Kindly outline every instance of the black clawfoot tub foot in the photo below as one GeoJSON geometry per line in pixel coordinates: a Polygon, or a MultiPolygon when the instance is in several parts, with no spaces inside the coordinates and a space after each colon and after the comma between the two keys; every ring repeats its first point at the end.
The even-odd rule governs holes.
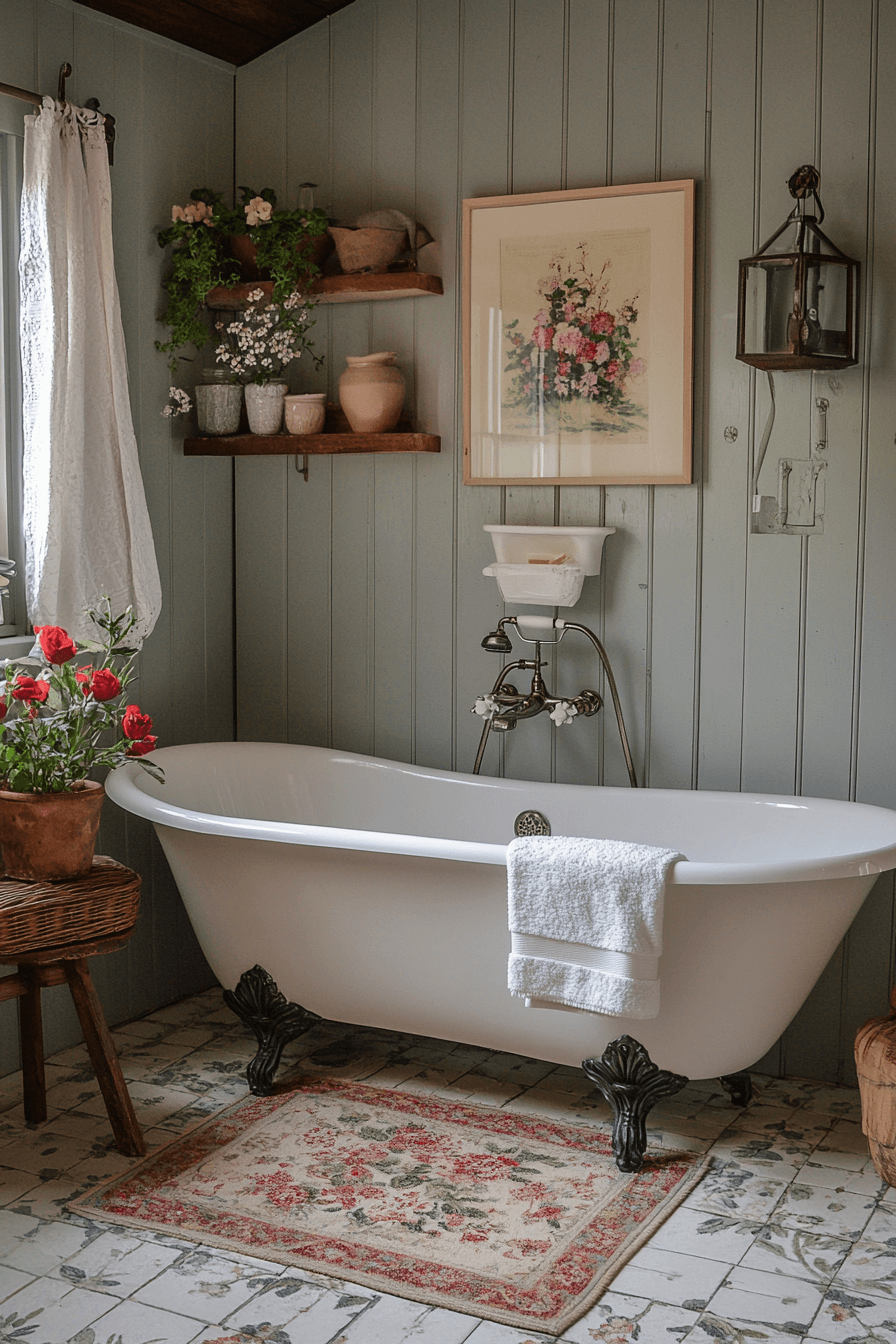
{"type": "Polygon", "coordinates": [[[624,1035],[607,1045],[602,1057],[583,1060],[582,1068],[611,1106],[614,1113],[612,1144],[617,1167],[625,1173],[640,1171],[647,1145],[645,1117],[658,1101],[679,1091],[688,1082],[687,1078],[659,1069],[651,1060],[645,1048],[630,1036],[624,1035]]]}
{"type": "Polygon", "coordinates": [[[751,1101],[753,1093],[752,1083],[750,1074],[746,1072],[738,1072],[733,1074],[719,1077],[719,1081],[727,1092],[734,1106],[746,1107],[751,1101]]]}
{"type": "Polygon", "coordinates": [[[297,1004],[288,1002],[268,972],[257,964],[242,975],[235,990],[223,990],[224,1003],[246,1024],[253,1029],[260,1048],[247,1068],[247,1080],[250,1092],[257,1096],[268,1096],[273,1089],[273,1080],[285,1045],[303,1034],[322,1018],[297,1004]]]}

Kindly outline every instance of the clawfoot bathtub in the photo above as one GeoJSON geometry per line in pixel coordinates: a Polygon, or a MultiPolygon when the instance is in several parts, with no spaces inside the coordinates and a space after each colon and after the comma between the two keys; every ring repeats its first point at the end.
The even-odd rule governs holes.
{"type": "Polygon", "coordinates": [[[163,748],[152,755],[166,775],[159,785],[132,762],[112,773],[105,786],[113,801],[154,823],[203,951],[223,986],[236,986],[250,967],[264,967],[236,991],[263,1047],[259,1090],[270,1084],[283,1041],[303,1029],[314,1016],[457,1040],[570,1065],[601,1052],[613,1038],[633,1034],[662,1069],[696,1079],[738,1074],[762,1056],[794,1017],[880,873],[896,866],[896,811],[848,802],[766,795],[574,786],[473,777],[314,747],[249,743],[217,743],[163,748]],[[638,1023],[586,1012],[530,1009],[507,992],[506,850],[517,815],[532,808],[547,816],[555,834],[616,838],[674,848],[688,857],[673,866],[667,884],[659,1017],[638,1023]]]}

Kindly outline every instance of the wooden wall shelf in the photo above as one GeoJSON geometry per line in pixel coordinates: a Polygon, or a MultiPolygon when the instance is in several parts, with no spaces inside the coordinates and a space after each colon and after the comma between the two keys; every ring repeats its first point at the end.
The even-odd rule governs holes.
{"type": "Polygon", "coordinates": [[[293,435],[284,433],[268,436],[245,433],[229,436],[190,437],[184,440],[183,455],[241,456],[275,455],[440,452],[441,437],[413,431],[408,421],[400,421],[397,429],[391,433],[359,434],[351,432],[341,408],[328,404],[325,432],[314,435],[293,435]]]}
{"type": "MultiPolygon", "coordinates": [[[[324,304],[417,298],[422,296],[444,294],[440,276],[412,272],[327,276],[320,278],[312,284],[310,292],[318,304],[324,304]]],[[[245,306],[249,293],[261,289],[268,299],[272,293],[273,281],[258,281],[242,283],[232,287],[214,287],[206,297],[206,306],[211,309],[233,311],[245,306]]]]}

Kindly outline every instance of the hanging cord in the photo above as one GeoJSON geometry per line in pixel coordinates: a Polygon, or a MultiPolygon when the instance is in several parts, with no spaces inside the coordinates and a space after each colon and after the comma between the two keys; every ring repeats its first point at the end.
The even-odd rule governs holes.
{"type": "Polygon", "coordinates": [[[766,370],[771,402],[769,413],[757,455],[751,482],[751,490],[752,510],[755,514],[760,511],[760,497],[758,493],[758,482],[774,424],[776,407],[774,383],[771,372],[766,370]]]}

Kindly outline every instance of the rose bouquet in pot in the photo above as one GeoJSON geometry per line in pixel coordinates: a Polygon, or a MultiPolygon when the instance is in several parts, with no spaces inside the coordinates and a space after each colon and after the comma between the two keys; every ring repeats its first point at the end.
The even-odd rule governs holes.
{"type": "Polygon", "coordinates": [[[114,768],[133,758],[160,782],[163,778],[161,768],[145,757],[156,745],[151,718],[127,700],[137,652],[127,641],[137,620],[131,608],[114,617],[107,598],[87,614],[102,633],[101,640],[76,642],[59,626],[35,626],[41,655],[7,661],[0,689],[0,840],[7,877],[54,880],[76,876],[90,868],[104,789],[87,775],[98,768],[114,768]]]}

